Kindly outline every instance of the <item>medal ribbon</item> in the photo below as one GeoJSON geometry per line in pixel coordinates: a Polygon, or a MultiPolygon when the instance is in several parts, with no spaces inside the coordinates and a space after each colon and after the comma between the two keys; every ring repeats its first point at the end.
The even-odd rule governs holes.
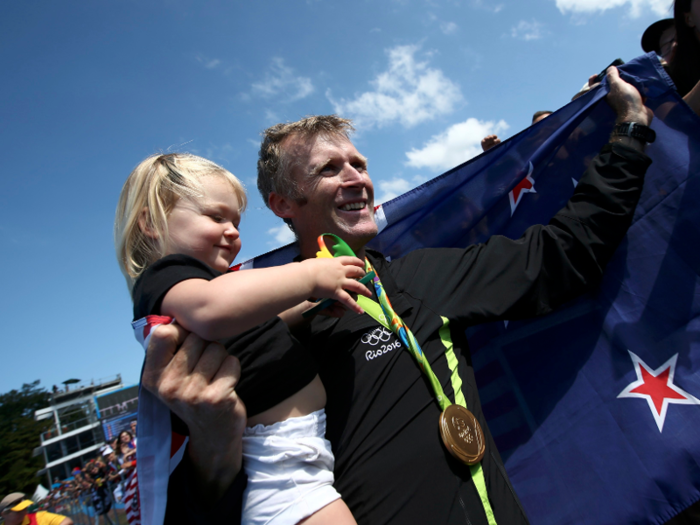
{"type": "MultiPolygon", "coordinates": [[[[378,274],[374,270],[370,262],[366,258],[365,262],[366,268],[366,272],[374,271],[374,275],[373,282],[378,300],[385,318],[390,328],[397,336],[409,351],[416,361],[423,372],[427,377],[435,393],[439,406],[443,411],[452,404],[444,392],[440,382],[434,373],[419,344],[416,340],[411,331],[394,310],[379,278],[378,274]]],[[[361,306],[366,310],[365,306],[368,301],[362,301],[361,306]]]]}
{"type": "MultiPolygon", "coordinates": [[[[367,273],[374,271],[373,285],[380,305],[368,298],[359,295],[357,301],[367,313],[381,324],[391,329],[410,352],[423,372],[427,377],[435,393],[439,406],[443,411],[452,404],[448,397],[446,396],[440,383],[433,371],[419,344],[408,327],[394,310],[381,282],[378,274],[374,269],[368,259],[365,259],[365,268],[367,273]]],[[[480,462],[470,466],[470,472],[484,509],[489,525],[497,525],[489,500],[482,466],[480,462]]],[[[464,399],[460,391],[459,396],[464,399]]],[[[459,392],[455,391],[456,398],[459,392]]],[[[466,409],[466,401],[464,403],[466,409]]]]}

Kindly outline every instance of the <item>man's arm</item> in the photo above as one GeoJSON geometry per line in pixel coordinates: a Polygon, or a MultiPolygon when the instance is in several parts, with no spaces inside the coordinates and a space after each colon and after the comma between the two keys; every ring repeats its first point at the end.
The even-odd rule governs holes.
{"type": "MultiPolygon", "coordinates": [[[[399,259],[398,276],[402,286],[410,279],[410,293],[435,306],[443,315],[471,324],[501,319],[516,319],[547,313],[599,283],[605,266],[628,229],[642,189],[643,178],[650,161],[641,151],[644,144],[629,138],[630,144],[610,144],[592,161],[586,174],[580,181],[574,194],[565,207],[557,213],[547,226],[537,225],[528,229],[520,239],[512,240],[502,236],[494,236],[485,243],[462,250],[446,249],[416,251],[407,257],[411,262],[404,270],[399,259]]],[[[652,112],[643,106],[641,97],[635,88],[621,80],[614,67],[608,72],[611,86],[608,101],[618,116],[617,122],[633,121],[647,125],[651,122],[652,112]]]]}

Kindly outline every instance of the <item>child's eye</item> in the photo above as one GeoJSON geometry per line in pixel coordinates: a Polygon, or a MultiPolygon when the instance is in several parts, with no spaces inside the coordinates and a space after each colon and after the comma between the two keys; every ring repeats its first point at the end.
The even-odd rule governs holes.
{"type": "Polygon", "coordinates": [[[211,215],[212,220],[213,220],[218,223],[220,223],[224,221],[223,217],[216,215],[211,215]]]}

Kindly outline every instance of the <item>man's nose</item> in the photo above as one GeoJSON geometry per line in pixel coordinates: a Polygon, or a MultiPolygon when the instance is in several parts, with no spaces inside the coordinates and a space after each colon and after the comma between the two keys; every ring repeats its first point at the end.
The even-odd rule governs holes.
{"type": "Polygon", "coordinates": [[[343,171],[343,181],[344,185],[351,186],[365,186],[367,178],[365,172],[357,170],[354,166],[348,164],[343,171]]]}

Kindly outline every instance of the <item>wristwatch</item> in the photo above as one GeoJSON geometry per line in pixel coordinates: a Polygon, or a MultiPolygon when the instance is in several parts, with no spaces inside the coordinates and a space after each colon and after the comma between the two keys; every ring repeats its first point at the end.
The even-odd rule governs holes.
{"type": "Polygon", "coordinates": [[[615,126],[612,133],[612,137],[629,137],[637,139],[646,143],[653,143],[656,138],[656,134],[654,130],[647,126],[632,122],[625,122],[615,126]]]}

